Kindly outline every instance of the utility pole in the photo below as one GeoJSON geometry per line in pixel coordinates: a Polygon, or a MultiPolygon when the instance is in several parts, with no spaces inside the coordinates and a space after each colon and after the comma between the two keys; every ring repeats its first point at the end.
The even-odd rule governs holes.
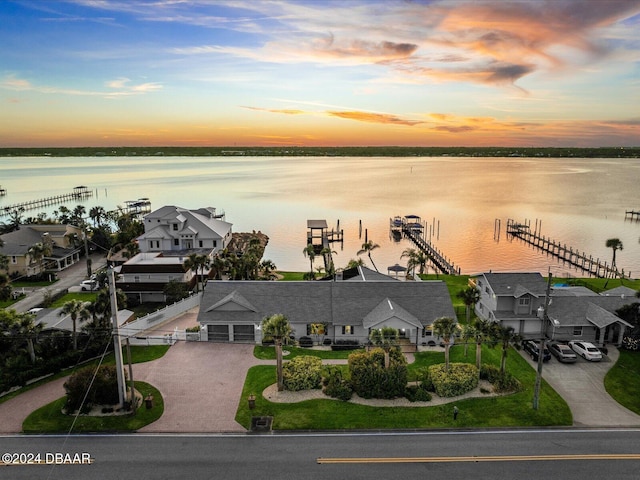
{"type": "Polygon", "coordinates": [[[113,267],[109,267],[108,272],[109,287],[111,310],[111,316],[113,328],[114,350],[115,355],[117,379],[119,400],[120,407],[123,408],[126,396],[126,386],[124,378],[124,368],[123,364],[121,340],[119,335],[118,316],[118,311],[115,281],[113,267]]]}
{"type": "Polygon", "coordinates": [[[549,271],[544,304],[541,321],[541,336],[538,348],[538,359],[537,372],[534,389],[533,408],[534,410],[538,410],[539,404],[539,397],[541,385],[544,351],[546,340],[546,328],[548,317],[548,308],[550,301],[550,293],[552,277],[551,271],[550,273],[549,271]]]}
{"type": "Polygon", "coordinates": [[[92,261],[89,255],[88,240],[86,225],[83,225],[83,231],[84,243],[85,253],[86,259],[87,273],[88,278],[90,278],[92,274],[92,261]]]}

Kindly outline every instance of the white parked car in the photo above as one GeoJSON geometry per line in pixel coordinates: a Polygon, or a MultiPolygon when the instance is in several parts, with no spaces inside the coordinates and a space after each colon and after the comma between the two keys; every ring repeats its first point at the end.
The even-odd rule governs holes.
{"type": "Polygon", "coordinates": [[[591,361],[600,361],[602,358],[602,354],[600,350],[591,343],[587,342],[579,341],[570,341],[569,345],[573,351],[577,354],[581,356],[586,360],[591,361]]]}
{"type": "Polygon", "coordinates": [[[95,290],[98,286],[98,284],[97,280],[93,279],[88,279],[90,280],[85,280],[81,282],[80,286],[82,291],[91,291],[95,290]]]}

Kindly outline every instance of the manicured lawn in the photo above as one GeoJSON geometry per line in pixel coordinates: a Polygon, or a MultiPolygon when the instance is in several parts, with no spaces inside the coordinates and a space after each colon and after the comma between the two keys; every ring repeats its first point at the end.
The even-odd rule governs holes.
{"type": "Polygon", "coordinates": [[[71,300],[78,300],[84,302],[94,302],[97,296],[97,292],[90,292],[80,292],[68,293],[57,299],[51,304],[50,308],[59,308],[63,306],[67,302],[71,300]]]}
{"type": "Polygon", "coordinates": [[[584,286],[598,293],[620,286],[625,286],[636,290],[636,291],[640,290],[640,279],[631,280],[596,278],[572,278],[568,279],[560,278],[555,278],[555,283],[564,283],[579,286],[584,286]]]}
{"type": "Polygon", "coordinates": [[[283,278],[279,281],[300,281],[304,280],[303,278],[304,272],[294,272],[278,271],[276,272],[279,276],[280,274],[283,278]]]}
{"type": "MultiPolygon", "coordinates": [[[[305,355],[314,356],[324,359],[347,359],[349,355],[355,351],[363,351],[363,349],[346,351],[318,350],[289,346],[284,346],[282,351],[290,352],[286,355],[283,355],[283,359],[288,360],[296,357],[305,355]]],[[[271,346],[256,346],[254,349],[254,356],[257,358],[267,360],[276,360],[275,347],[271,346]]]]}
{"type": "Polygon", "coordinates": [[[609,371],[605,377],[604,383],[606,391],[619,403],[636,414],[640,414],[640,352],[634,352],[620,349],[620,355],[618,360],[614,366],[609,371]]]}
{"type": "MultiPolygon", "coordinates": [[[[376,429],[445,428],[454,426],[452,419],[452,403],[437,406],[417,407],[371,407],[330,399],[312,400],[291,404],[272,403],[261,396],[265,388],[275,382],[275,366],[255,366],[249,370],[235,419],[246,428],[250,427],[251,416],[274,416],[273,428],[277,430],[322,429],[376,429]],[[256,408],[250,411],[246,399],[251,394],[256,394],[256,408]]],[[[537,411],[532,408],[533,389],[535,380],[535,372],[515,350],[510,349],[506,367],[523,383],[523,390],[507,396],[469,399],[459,401],[453,400],[460,410],[455,427],[496,427],[570,425],[573,419],[566,403],[544,380],[541,390],[540,407],[537,411]]],[[[410,366],[410,371],[443,361],[444,352],[424,352],[416,354],[416,362],[410,366]]],[[[499,365],[501,349],[483,348],[483,362],[499,365]]],[[[464,361],[463,346],[451,348],[451,361],[464,361]]],[[[474,350],[470,347],[467,361],[474,362],[474,350]]]]}
{"type": "Polygon", "coordinates": [[[135,431],[157,420],[163,414],[164,404],[162,396],[156,388],[144,382],[135,382],[136,388],[144,397],[149,394],[153,395],[154,407],[146,410],[144,404],[138,408],[135,415],[88,417],[90,416],[78,416],[74,423],[75,417],[63,414],[62,409],[66,400],[65,396],[35,411],[27,417],[23,423],[23,433],[68,433],[91,432],[128,432],[135,431]]]}

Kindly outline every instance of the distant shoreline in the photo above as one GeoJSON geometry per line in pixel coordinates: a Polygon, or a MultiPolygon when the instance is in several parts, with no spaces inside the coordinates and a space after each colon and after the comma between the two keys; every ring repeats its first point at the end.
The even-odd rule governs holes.
{"type": "Polygon", "coordinates": [[[47,148],[43,147],[33,148],[0,148],[0,157],[50,156],[55,157],[74,157],[173,156],[210,156],[214,157],[227,156],[239,157],[251,156],[367,157],[498,157],[553,158],[640,158],[640,147],[587,147],[583,148],[563,147],[416,147],[391,146],[369,147],[194,147],[174,147],[170,146],[158,147],[147,146],[145,147],[64,147],[47,148]]]}

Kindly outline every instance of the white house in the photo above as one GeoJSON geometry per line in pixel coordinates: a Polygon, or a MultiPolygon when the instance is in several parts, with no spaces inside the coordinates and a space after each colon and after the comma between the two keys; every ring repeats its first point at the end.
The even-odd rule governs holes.
{"type": "Polygon", "coordinates": [[[129,297],[135,297],[139,302],[152,301],[164,302],[165,298],[163,291],[168,282],[175,280],[192,287],[194,280],[194,271],[185,271],[183,264],[188,255],[195,253],[208,256],[211,260],[216,253],[227,247],[232,237],[232,224],[223,220],[225,214],[217,214],[215,208],[210,207],[191,210],[174,206],[164,206],[144,216],[145,233],[137,238],[141,253],[134,256],[120,267],[117,287],[124,291],[129,297]]]}

